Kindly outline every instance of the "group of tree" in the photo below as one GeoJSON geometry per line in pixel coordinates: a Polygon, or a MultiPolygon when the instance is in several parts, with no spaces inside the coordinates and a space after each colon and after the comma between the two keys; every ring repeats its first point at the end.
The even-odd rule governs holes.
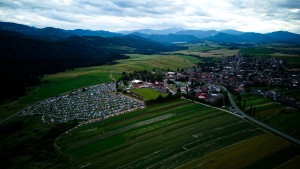
{"type": "Polygon", "coordinates": [[[131,73],[129,73],[123,72],[121,78],[120,77],[119,81],[130,81],[136,79],[142,80],[143,81],[147,81],[153,83],[155,83],[155,81],[159,81],[162,82],[164,77],[164,75],[160,72],[153,72],[146,70],[142,70],[140,71],[135,71],[131,73]]]}
{"type": "Polygon", "coordinates": [[[170,93],[168,95],[164,97],[161,95],[160,95],[155,99],[146,100],[144,103],[145,103],[145,105],[149,106],[151,105],[158,104],[169,101],[179,99],[181,97],[181,93],[177,93],[173,95],[174,94],[170,93]]]}

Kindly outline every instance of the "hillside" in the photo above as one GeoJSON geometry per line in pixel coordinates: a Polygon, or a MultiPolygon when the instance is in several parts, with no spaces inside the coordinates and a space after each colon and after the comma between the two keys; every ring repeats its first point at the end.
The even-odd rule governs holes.
{"type": "Polygon", "coordinates": [[[180,42],[187,43],[191,43],[191,42],[199,40],[199,39],[194,36],[190,35],[186,35],[170,34],[166,35],[154,34],[144,34],[136,32],[132,33],[128,35],[134,35],[142,37],[158,43],[170,45],[171,44],[180,42]]]}
{"type": "Polygon", "coordinates": [[[26,35],[13,32],[4,31],[0,31],[0,36],[1,76],[5,83],[1,83],[1,93],[0,103],[8,98],[12,99],[22,95],[25,93],[29,86],[37,85],[40,83],[38,78],[45,74],[63,71],[77,67],[81,67],[114,63],[115,60],[128,58],[128,56],[122,55],[126,53],[139,53],[148,54],[173,50],[176,47],[170,46],[165,46],[145,39],[137,36],[127,36],[107,38],[99,37],[87,37],[71,36],[67,38],[53,41],[54,40],[42,40],[35,38],[35,36],[26,35]]]}

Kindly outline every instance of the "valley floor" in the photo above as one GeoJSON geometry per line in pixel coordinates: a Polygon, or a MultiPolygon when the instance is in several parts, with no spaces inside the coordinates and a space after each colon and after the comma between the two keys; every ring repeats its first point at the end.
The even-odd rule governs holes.
{"type": "Polygon", "coordinates": [[[300,155],[300,150],[287,141],[270,134],[238,117],[225,112],[184,100],[177,100],[170,102],[157,105],[133,112],[108,119],[104,121],[90,124],[80,127],[65,135],[58,141],[58,145],[71,161],[75,161],[78,166],[85,166],[88,168],[149,168],[173,168],[177,167],[184,168],[256,168],[260,166],[267,168],[279,166],[282,167],[289,165],[298,166],[298,162],[287,162],[300,155]]]}

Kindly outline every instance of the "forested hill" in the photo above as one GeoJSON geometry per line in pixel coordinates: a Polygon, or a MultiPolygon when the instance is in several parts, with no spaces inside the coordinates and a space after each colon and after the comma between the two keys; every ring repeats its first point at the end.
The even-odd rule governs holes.
{"type": "Polygon", "coordinates": [[[3,82],[0,86],[1,94],[0,103],[8,98],[15,98],[25,93],[28,86],[37,85],[39,84],[39,77],[45,74],[59,72],[71,68],[114,63],[116,59],[123,59],[127,58],[126,53],[154,53],[172,50],[177,47],[171,46],[166,46],[135,36],[128,36],[104,38],[103,37],[73,36],[53,41],[54,40],[43,40],[23,34],[7,31],[0,31],[0,67],[1,77],[3,82]]]}

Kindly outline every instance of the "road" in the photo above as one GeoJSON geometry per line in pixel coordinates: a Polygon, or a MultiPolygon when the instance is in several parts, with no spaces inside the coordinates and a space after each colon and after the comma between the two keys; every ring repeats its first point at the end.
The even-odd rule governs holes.
{"type": "Polygon", "coordinates": [[[112,75],[112,71],[110,71],[110,77],[113,81],[114,83],[115,81],[115,80],[113,76],[112,75]]]}
{"type": "MultiPolygon", "coordinates": [[[[248,115],[238,108],[238,106],[237,106],[232,98],[231,94],[228,92],[228,96],[230,101],[231,106],[242,116],[246,119],[256,124],[265,129],[286,139],[296,144],[300,145],[300,140],[294,138],[280,131],[265,124],[255,119],[248,115]]],[[[223,86],[220,86],[223,90],[228,91],[227,89],[223,86]]]]}

